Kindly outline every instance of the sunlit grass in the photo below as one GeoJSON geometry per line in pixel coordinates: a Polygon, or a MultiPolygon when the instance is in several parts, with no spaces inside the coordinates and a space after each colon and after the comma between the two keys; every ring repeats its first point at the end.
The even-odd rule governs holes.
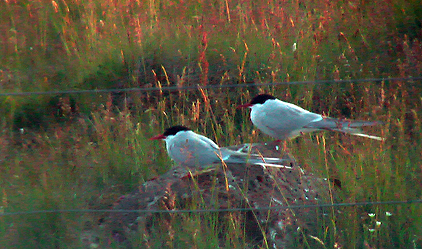
{"type": "MultiPolygon", "coordinates": [[[[180,85],[222,84],[283,81],[421,76],[421,45],[417,22],[420,18],[419,1],[327,2],[298,1],[257,3],[253,1],[179,2],[169,1],[108,1],[83,3],[76,1],[1,1],[0,6],[0,83],[2,92],[46,91],[64,89],[91,89],[180,85]]],[[[247,111],[236,110],[237,105],[246,102],[259,92],[266,92],[315,112],[337,117],[385,121],[385,125],[368,130],[387,139],[382,142],[327,132],[303,136],[287,143],[289,151],[306,170],[320,177],[339,180],[342,188],[337,190],[338,201],[351,202],[419,199],[421,195],[421,88],[418,83],[394,82],[370,83],[346,84],[304,85],[144,93],[70,95],[66,96],[1,97],[0,172],[0,212],[28,211],[46,209],[109,209],[119,197],[131,191],[150,178],[161,175],[172,167],[163,144],[146,140],[172,125],[183,124],[211,138],[222,146],[272,140],[253,128],[247,111]]],[[[328,249],[338,245],[350,248],[375,247],[416,248],[421,246],[421,206],[415,205],[401,205],[352,207],[330,210],[328,220],[317,220],[321,230],[315,235],[328,249]]],[[[112,237],[96,225],[103,215],[53,213],[0,217],[0,243],[10,248],[30,248],[85,247],[84,232],[99,229],[100,241],[94,242],[114,248],[120,247],[112,237]]],[[[170,223],[171,233],[158,233],[147,239],[143,234],[135,234],[131,241],[136,246],[147,244],[154,248],[162,247],[165,240],[170,248],[177,248],[180,243],[198,248],[233,247],[243,248],[251,245],[246,238],[241,215],[226,216],[224,221],[228,228],[224,245],[218,245],[221,218],[214,214],[175,216],[170,223]]],[[[298,246],[308,247],[315,238],[298,238],[298,246]]],[[[158,223],[157,232],[168,228],[158,223]]],[[[193,208],[200,208],[200,202],[191,204],[193,208]]]]}

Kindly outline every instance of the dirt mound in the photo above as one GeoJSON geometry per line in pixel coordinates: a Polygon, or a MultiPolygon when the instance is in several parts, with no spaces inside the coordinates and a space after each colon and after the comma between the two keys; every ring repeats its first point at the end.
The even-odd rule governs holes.
{"type": "MultiPolygon", "coordinates": [[[[183,167],[176,167],[159,177],[146,182],[135,191],[121,198],[114,206],[114,210],[171,210],[204,209],[260,208],[314,204],[330,202],[330,195],[327,181],[304,171],[294,163],[294,158],[286,167],[274,168],[240,164],[217,165],[206,170],[193,172],[183,167]]],[[[225,227],[226,221],[235,217],[241,220],[244,228],[247,243],[252,249],[266,244],[271,248],[284,248],[296,245],[309,235],[316,236],[320,228],[316,227],[316,221],[323,219],[324,210],[313,207],[306,208],[284,208],[272,210],[258,210],[223,212],[218,213],[218,221],[220,232],[218,236],[220,247],[225,245],[225,231],[230,228],[225,227]]],[[[186,217],[187,213],[157,213],[117,212],[111,214],[109,226],[114,238],[130,248],[132,238],[143,234],[145,238],[161,233],[169,233],[172,228],[171,222],[186,217]]],[[[143,241],[148,245],[148,238],[143,241]]]]}

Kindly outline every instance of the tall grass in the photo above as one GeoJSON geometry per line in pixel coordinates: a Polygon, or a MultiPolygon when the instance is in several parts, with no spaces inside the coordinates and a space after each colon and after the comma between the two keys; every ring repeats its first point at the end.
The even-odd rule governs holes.
{"type": "MultiPolygon", "coordinates": [[[[193,85],[306,80],[420,76],[422,72],[420,8],[416,1],[329,2],[313,1],[268,1],[264,3],[252,1],[121,1],[1,1],[0,6],[0,92],[17,92],[68,89],[90,89],[177,85],[193,85]]],[[[28,97],[2,97],[0,104],[1,121],[0,160],[1,212],[27,211],[45,209],[111,208],[114,201],[144,182],[167,171],[171,166],[163,145],[146,139],[171,125],[182,123],[210,137],[223,146],[249,142],[266,141],[271,139],[253,129],[247,112],[234,109],[238,104],[246,102],[257,93],[264,91],[313,111],[336,117],[381,120],[386,124],[371,131],[387,138],[384,143],[332,133],[306,135],[288,142],[288,148],[305,169],[321,177],[340,180],[342,186],[338,192],[341,202],[420,199],[421,195],[421,88],[418,83],[382,82],[383,83],[307,85],[146,93],[104,94],[28,97]]],[[[339,245],[349,248],[417,248],[422,246],[420,205],[343,207],[329,216],[330,226],[321,221],[321,230],[316,236],[328,247],[339,245]]],[[[83,247],[90,244],[118,248],[117,242],[98,225],[106,215],[68,214],[54,213],[8,216],[0,216],[0,244],[13,248],[83,247]],[[94,237],[92,241],[86,238],[89,233],[94,237]]],[[[217,247],[217,236],[222,233],[214,216],[191,215],[180,219],[176,217],[171,225],[173,234],[159,233],[149,239],[137,234],[133,240],[158,248],[165,239],[171,248],[182,242],[200,248],[217,247]],[[197,230],[201,223],[205,229],[197,230]]],[[[226,233],[226,247],[248,247],[241,219],[225,220],[233,229],[226,233]]]]}

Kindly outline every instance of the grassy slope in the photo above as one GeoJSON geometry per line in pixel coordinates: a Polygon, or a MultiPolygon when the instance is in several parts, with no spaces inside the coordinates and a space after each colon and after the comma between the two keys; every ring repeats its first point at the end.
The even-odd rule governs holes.
{"type": "MultiPolygon", "coordinates": [[[[173,1],[123,1],[80,2],[76,1],[53,1],[51,5],[40,1],[0,3],[1,56],[0,79],[2,92],[132,87],[137,86],[215,84],[304,80],[410,76],[421,75],[421,44],[414,38],[420,37],[420,7],[416,1],[371,2],[283,2],[271,1],[261,4],[254,1],[185,2],[173,1]],[[295,42],[298,50],[291,50],[295,42]]],[[[184,123],[213,138],[221,145],[227,145],[268,139],[253,131],[246,112],[235,111],[235,106],[246,101],[259,91],[265,91],[314,111],[340,117],[383,120],[386,124],[373,132],[388,137],[385,143],[328,133],[305,136],[289,143],[289,147],[305,168],[323,177],[335,177],[342,181],[341,199],[345,202],[394,199],[403,200],[420,198],[421,175],[421,89],[417,84],[387,83],[312,85],[213,90],[158,94],[130,93],[124,96],[107,94],[27,97],[3,97],[0,104],[2,117],[0,185],[2,189],[2,211],[85,208],[109,208],[112,202],[147,179],[165,172],[171,166],[162,144],[148,142],[145,138],[172,124],[184,123]]],[[[330,218],[333,224],[316,235],[330,248],[337,241],[348,247],[394,247],[409,248],[421,244],[421,209],[419,205],[345,208],[330,218]]],[[[79,237],[103,216],[76,214],[50,214],[0,217],[1,244],[19,248],[80,247],[87,243],[79,237]]],[[[215,217],[191,217],[182,225],[193,228],[174,232],[179,235],[173,241],[163,235],[171,246],[183,241],[203,249],[216,232],[215,217]],[[194,236],[198,219],[206,219],[211,229],[194,236]]],[[[242,247],[241,232],[235,225],[228,234],[234,246],[242,247]]],[[[108,244],[110,237],[105,233],[99,243],[108,244]]]]}

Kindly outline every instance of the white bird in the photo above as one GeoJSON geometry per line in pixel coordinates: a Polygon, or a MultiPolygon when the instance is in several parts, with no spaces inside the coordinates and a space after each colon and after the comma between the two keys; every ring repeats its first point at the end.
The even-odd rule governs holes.
{"type": "Polygon", "coordinates": [[[219,147],[214,141],[202,135],[197,134],[188,128],[183,126],[174,126],[167,129],[164,133],[151,138],[149,140],[164,140],[166,143],[166,147],[169,157],[178,164],[190,167],[195,166],[204,166],[216,163],[220,163],[223,161],[226,163],[244,163],[257,164],[262,166],[279,167],[285,167],[281,165],[274,165],[274,163],[280,163],[286,160],[283,159],[275,158],[265,158],[260,155],[254,154],[250,154],[219,147]]]}
{"type": "Polygon", "coordinates": [[[376,121],[366,121],[344,120],[327,117],[324,117],[319,114],[313,113],[293,104],[282,101],[269,94],[259,94],[252,99],[249,103],[238,106],[238,108],[251,108],[251,120],[254,125],[264,133],[279,140],[284,140],[297,137],[302,134],[319,130],[325,130],[336,131],[378,140],[384,140],[383,138],[366,134],[361,129],[361,127],[382,124],[382,122],[376,121]]]}

